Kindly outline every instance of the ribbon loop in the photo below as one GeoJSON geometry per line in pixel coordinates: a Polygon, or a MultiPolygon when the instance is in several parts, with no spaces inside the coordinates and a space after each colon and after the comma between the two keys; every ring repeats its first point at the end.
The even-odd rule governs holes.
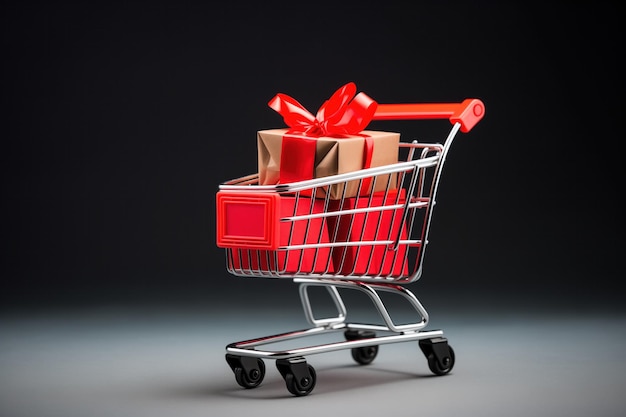
{"type": "Polygon", "coordinates": [[[297,101],[286,94],[279,93],[267,104],[274,110],[283,116],[284,121],[291,128],[290,133],[300,133],[315,137],[326,136],[353,135],[363,131],[372,119],[377,107],[377,103],[364,93],[356,94],[356,85],[350,82],[340,88],[326,101],[322,104],[315,117],[297,101]]]}

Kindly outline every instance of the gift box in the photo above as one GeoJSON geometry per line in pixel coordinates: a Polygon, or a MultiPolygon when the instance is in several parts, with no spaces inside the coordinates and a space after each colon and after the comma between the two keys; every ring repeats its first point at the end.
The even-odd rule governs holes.
{"type": "MultiPolygon", "coordinates": [[[[390,249],[388,244],[366,244],[358,246],[340,246],[333,248],[332,253],[333,263],[336,271],[344,275],[401,276],[408,276],[407,253],[407,245],[399,245],[397,250],[390,249]]],[[[366,213],[344,214],[328,218],[331,240],[334,236],[334,242],[353,242],[394,241],[399,231],[401,240],[409,238],[406,227],[402,222],[403,207],[379,211],[371,211],[366,213]]],[[[346,199],[339,208],[334,206],[333,210],[347,210],[359,208],[378,207],[400,204],[404,204],[406,200],[405,189],[389,191],[385,197],[385,192],[379,192],[372,195],[346,199]]]]}
{"type": "MultiPolygon", "coordinates": [[[[364,131],[359,135],[344,135],[340,137],[311,137],[289,133],[289,129],[270,129],[257,132],[259,184],[264,185],[288,183],[356,171],[367,168],[397,163],[400,137],[398,133],[378,131],[364,131]]],[[[317,197],[323,197],[330,192],[330,199],[341,199],[345,187],[345,197],[353,197],[357,195],[359,184],[358,180],[336,184],[318,190],[317,197]]],[[[390,188],[396,188],[396,176],[378,175],[375,182],[366,180],[361,187],[360,195],[384,190],[390,180],[390,188]]]]}
{"type": "MultiPolygon", "coordinates": [[[[257,131],[258,164],[259,184],[264,185],[284,184],[356,171],[398,162],[399,133],[364,130],[375,114],[377,106],[376,102],[363,93],[356,94],[356,87],[354,83],[348,83],[336,91],[320,108],[314,116],[292,97],[279,93],[269,102],[269,106],[280,114],[289,128],[257,131]]],[[[341,199],[345,187],[345,197],[352,197],[358,194],[367,194],[385,189],[391,180],[391,188],[395,188],[396,176],[383,175],[376,178],[375,185],[371,179],[364,179],[359,193],[359,180],[354,180],[346,184],[336,184],[318,191],[316,197],[324,197],[329,194],[331,199],[341,199]]]]}
{"type": "MultiPolygon", "coordinates": [[[[329,247],[284,250],[280,249],[270,250],[231,247],[232,252],[231,261],[231,267],[236,270],[253,271],[271,272],[283,274],[300,273],[315,273],[334,272],[329,247]]],[[[285,246],[324,243],[329,243],[328,230],[325,218],[313,218],[279,222],[279,246],[285,246]]],[[[279,204],[280,218],[319,213],[324,212],[324,201],[305,197],[281,196],[279,204]]]]}

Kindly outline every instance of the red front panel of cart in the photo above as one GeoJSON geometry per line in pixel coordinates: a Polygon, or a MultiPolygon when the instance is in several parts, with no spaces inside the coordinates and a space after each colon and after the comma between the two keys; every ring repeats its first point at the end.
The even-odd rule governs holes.
{"type": "Polygon", "coordinates": [[[270,193],[254,193],[218,192],[216,201],[217,221],[217,246],[224,248],[243,248],[276,249],[279,244],[280,196],[270,193]]]}
{"type": "MultiPolygon", "coordinates": [[[[295,274],[324,273],[333,271],[329,247],[310,247],[295,249],[254,250],[250,248],[233,247],[230,256],[231,267],[236,271],[249,272],[272,272],[276,274],[295,274]]],[[[279,222],[280,247],[299,245],[329,244],[328,230],[325,218],[314,218],[312,219],[304,219],[286,220],[279,222]]],[[[281,196],[279,201],[281,218],[286,219],[290,217],[324,213],[324,200],[301,197],[281,196]]]]}

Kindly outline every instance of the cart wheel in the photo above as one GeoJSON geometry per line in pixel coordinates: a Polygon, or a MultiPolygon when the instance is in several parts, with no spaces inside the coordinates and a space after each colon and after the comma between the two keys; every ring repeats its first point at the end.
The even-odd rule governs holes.
{"type": "Polygon", "coordinates": [[[452,369],[455,363],[455,354],[453,348],[448,345],[447,339],[443,338],[431,339],[421,340],[419,343],[420,347],[425,355],[427,359],[429,369],[435,374],[440,376],[449,373],[452,369]]]}
{"type": "MultiPolygon", "coordinates": [[[[354,360],[361,365],[365,365],[369,364],[374,360],[378,352],[378,348],[377,344],[372,346],[368,346],[356,348],[351,349],[351,353],[354,360]]],[[[348,330],[344,333],[347,340],[359,340],[369,338],[375,338],[376,335],[374,331],[354,330],[348,330]]]]}
{"type": "Polygon", "coordinates": [[[254,369],[246,373],[243,368],[238,367],[234,369],[235,377],[238,384],[244,388],[248,389],[255,388],[260,385],[264,378],[265,374],[265,366],[262,360],[258,358],[258,365],[259,369],[254,369]]]}
{"type": "Polygon", "coordinates": [[[429,355],[427,359],[429,368],[433,373],[440,376],[449,373],[452,369],[454,365],[455,359],[454,351],[452,347],[448,346],[449,350],[449,357],[443,359],[444,364],[442,365],[438,359],[436,358],[434,354],[429,355]]]}
{"type": "Polygon", "coordinates": [[[276,360],[276,366],[283,377],[287,388],[290,393],[296,396],[305,396],[311,393],[316,384],[316,373],[314,369],[311,365],[308,365],[305,359],[301,357],[294,358],[276,360]]]}
{"type": "Polygon", "coordinates": [[[353,359],[358,363],[362,365],[366,365],[371,363],[377,355],[378,351],[378,346],[366,346],[368,347],[354,348],[351,351],[353,359]]]}
{"type": "Polygon", "coordinates": [[[314,388],[316,384],[316,373],[314,369],[311,365],[308,365],[308,369],[310,376],[303,378],[299,380],[291,373],[287,373],[284,378],[286,383],[287,388],[290,393],[296,396],[305,396],[311,393],[314,388]]]}
{"type": "Polygon", "coordinates": [[[240,357],[233,355],[226,355],[227,362],[228,362],[235,375],[236,382],[242,387],[248,389],[255,388],[259,386],[263,380],[265,375],[265,364],[260,358],[240,357]]]}

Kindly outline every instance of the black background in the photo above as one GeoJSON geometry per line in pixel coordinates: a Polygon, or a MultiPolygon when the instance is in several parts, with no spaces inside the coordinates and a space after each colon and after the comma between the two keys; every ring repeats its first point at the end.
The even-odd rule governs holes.
{"type": "MultiPolygon", "coordinates": [[[[254,296],[269,294],[278,284],[253,282],[226,274],[223,251],[215,246],[214,196],[220,182],[256,171],[256,130],[283,126],[283,121],[266,103],[278,92],[289,94],[313,111],[340,86],[350,81],[380,103],[425,102],[459,102],[466,98],[480,98],[486,105],[486,117],[468,134],[457,136],[444,171],[421,288],[447,296],[481,296],[483,301],[505,305],[512,301],[613,309],[622,305],[623,216],[620,197],[624,189],[623,146],[624,94],[623,15],[613,3],[596,2],[584,6],[565,3],[425,2],[368,4],[364,2],[234,3],[213,4],[151,3],[139,4],[23,3],[2,6],[2,135],[1,300],[3,309],[126,303],[214,302],[254,292],[254,296]]],[[[418,122],[374,122],[369,128],[400,131],[405,139],[443,140],[448,129],[426,128],[424,139],[418,122]]]]}

